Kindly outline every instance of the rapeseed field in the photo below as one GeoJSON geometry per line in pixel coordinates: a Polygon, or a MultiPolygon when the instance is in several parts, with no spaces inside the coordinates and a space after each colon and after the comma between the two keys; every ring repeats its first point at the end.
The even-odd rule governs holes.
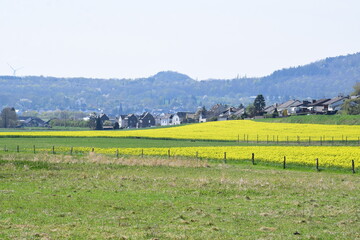
{"type": "Polygon", "coordinates": [[[108,131],[56,131],[22,132],[0,132],[0,136],[18,136],[37,137],[41,136],[60,137],[136,137],[157,138],[207,140],[246,141],[277,141],[281,142],[292,141],[306,142],[311,141],[358,141],[360,136],[360,126],[348,125],[332,125],[310,124],[276,123],[256,122],[248,120],[232,120],[234,121],[211,122],[195,124],[166,128],[128,130],[108,131]]]}

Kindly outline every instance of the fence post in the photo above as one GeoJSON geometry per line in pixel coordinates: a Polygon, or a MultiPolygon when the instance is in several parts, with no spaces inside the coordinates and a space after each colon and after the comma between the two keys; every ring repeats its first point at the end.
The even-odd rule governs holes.
{"type": "Polygon", "coordinates": [[[287,168],[286,167],[286,156],[284,156],[283,165],[283,169],[287,168]]]}
{"type": "Polygon", "coordinates": [[[144,150],[143,148],[141,153],[142,159],[144,156],[144,150]]]}
{"type": "Polygon", "coordinates": [[[19,145],[17,145],[17,151],[19,154],[19,145]]]}
{"type": "Polygon", "coordinates": [[[116,158],[120,157],[119,156],[119,151],[120,150],[116,149],[116,158]]]}
{"type": "Polygon", "coordinates": [[[316,170],[319,171],[319,161],[317,157],[316,160],[316,170]]]}
{"type": "Polygon", "coordinates": [[[196,159],[198,159],[198,150],[196,153],[196,159]]]}
{"type": "Polygon", "coordinates": [[[252,153],[252,164],[255,165],[254,159],[255,161],[254,154],[255,153],[252,153]]]}
{"type": "Polygon", "coordinates": [[[36,147],[37,146],[33,145],[33,149],[34,155],[36,152],[36,147]]]}
{"type": "Polygon", "coordinates": [[[224,160],[223,161],[225,165],[227,163],[226,152],[224,152],[224,160]]]}
{"type": "Polygon", "coordinates": [[[352,171],[354,175],[355,173],[355,163],[353,159],[352,161],[352,171]]]}
{"type": "Polygon", "coordinates": [[[73,147],[71,147],[70,150],[70,155],[74,154],[73,153],[73,147]]]}
{"type": "Polygon", "coordinates": [[[240,142],[240,137],[238,133],[238,142],[240,142]]]}
{"type": "Polygon", "coordinates": [[[94,152],[94,148],[92,148],[92,152],[94,152]]]}
{"type": "Polygon", "coordinates": [[[52,154],[55,154],[55,151],[53,150],[55,150],[53,145],[52,147],[52,154]]]}
{"type": "Polygon", "coordinates": [[[320,137],[320,144],[322,147],[322,137],[320,137]]]}
{"type": "Polygon", "coordinates": [[[168,156],[170,159],[171,152],[170,154],[170,149],[168,149],[168,156]]]}
{"type": "Polygon", "coordinates": [[[311,145],[311,137],[309,135],[309,145],[311,145]]]}

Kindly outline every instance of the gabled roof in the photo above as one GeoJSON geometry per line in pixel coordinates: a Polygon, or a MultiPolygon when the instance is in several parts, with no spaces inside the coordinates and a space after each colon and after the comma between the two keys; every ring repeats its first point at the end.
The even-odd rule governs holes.
{"type": "Polygon", "coordinates": [[[245,113],[245,108],[241,108],[243,109],[240,109],[233,114],[236,116],[240,116],[245,113]]]}
{"type": "Polygon", "coordinates": [[[187,114],[191,113],[189,112],[178,112],[175,114],[179,116],[179,118],[186,118],[187,114]]]}
{"type": "Polygon", "coordinates": [[[281,104],[276,108],[281,109],[285,109],[291,107],[296,107],[301,105],[303,103],[298,100],[290,100],[286,102],[281,104]]]}
{"type": "Polygon", "coordinates": [[[149,112],[145,112],[139,116],[139,119],[142,119],[146,117],[146,116],[150,116],[153,117],[149,112]]]}
{"type": "Polygon", "coordinates": [[[309,106],[319,106],[324,105],[324,103],[332,99],[327,99],[329,98],[325,99],[320,99],[316,101],[315,102],[308,105],[309,106]]]}
{"type": "Polygon", "coordinates": [[[172,119],[173,115],[174,114],[163,114],[165,115],[161,116],[161,119],[167,119],[165,118],[172,119]]]}
{"type": "Polygon", "coordinates": [[[137,119],[136,115],[134,114],[128,114],[125,118],[125,119],[129,119],[131,117],[135,117],[137,119]]]}
{"type": "Polygon", "coordinates": [[[266,107],[263,111],[267,113],[271,113],[271,112],[275,111],[276,107],[277,106],[272,105],[267,107],[266,107]]]}
{"type": "Polygon", "coordinates": [[[322,104],[327,105],[329,105],[335,103],[339,101],[341,101],[347,98],[345,97],[337,97],[332,99],[331,99],[327,101],[324,103],[322,104]]]}

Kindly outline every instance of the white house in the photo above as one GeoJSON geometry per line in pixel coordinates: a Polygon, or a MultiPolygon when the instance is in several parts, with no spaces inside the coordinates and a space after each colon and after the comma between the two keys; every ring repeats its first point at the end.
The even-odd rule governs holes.
{"type": "Polygon", "coordinates": [[[173,115],[171,114],[163,114],[165,115],[160,115],[160,125],[163,126],[167,126],[172,124],[172,119],[173,115]]]}
{"type": "Polygon", "coordinates": [[[325,110],[330,111],[336,111],[340,110],[342,106],[346,99],[349,99],[346,97],[338,97],[334,98],[324,103],[325,109],[325,110]]]}
{"type": "Polygon", "coordinates": [[[171,121],[171,125],[180,125],[181,123],[180,118],[178,114],[174,114],[172,117],[171,121]]]}

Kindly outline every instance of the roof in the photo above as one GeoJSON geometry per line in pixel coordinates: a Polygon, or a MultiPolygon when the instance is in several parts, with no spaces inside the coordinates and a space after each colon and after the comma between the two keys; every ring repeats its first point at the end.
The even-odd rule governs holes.
{"type": "Polygon", "coordinates": [[[316,101],[315,102],[308,105],[309,106],[317,106],[324,105],[324,103],[332,99],[327,99],[329,98],[325,99],[320,99],[316,101]]]}
{"type": "Polygon", "coordinates": [[[187,114],[191,113],[189,112],[178,112],[176,113],[179,117],[180,118],[186,118],[187,114]]]}
{"type": "Polygon", "coordinates": [[[234,115],[239,116],[240,116],[245,113],[245,108],[241,108],[243,109],[240,109],[234,113],[234,115]]]}
{"type": "Polygon", "coordinates": [[[337,98],[330,99],[330,100],[325,102],[324,105],[329,105],[335,103],[339,101],[341,101],[347,98],[345,97],[335,97],[337,98]]]}
{"type": "Polygon", "coordinates": [[[149,112],[145,112],[139,116],[139,119],[142,119],[146,117],[146,116],[150,116],[153,117],[149,112]]]}
{"type": "Polygon", "coordinates": [[[275,111],[276,107],[277,106],[272,105],[267,107],[266,107],[263,111],[267,113],[271,113],[271,112],[275,111]]]}
{"type": "Polygon", "coordinates": [[[303,103],[298,100],[290,100],[286,102],[279,105],[278,108],[279,109],[285,109],[291,107],[296,107],[301,105],[303,103]]]}

